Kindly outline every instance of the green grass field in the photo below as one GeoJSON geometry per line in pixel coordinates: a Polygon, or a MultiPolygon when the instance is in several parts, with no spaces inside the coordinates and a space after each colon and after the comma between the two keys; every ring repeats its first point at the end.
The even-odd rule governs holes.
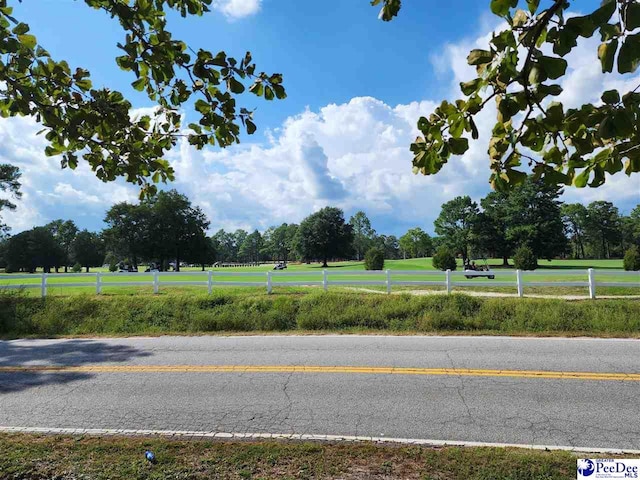
{"type": "MultiPolygon", "coordinates": [[[[524,282],[587,282],[586,274],[572,274],[569,270],[593,268],[602,272],[609,272],[606,276],[596,274],[596,281],[619,282],[629,283],[629,287],[623,286],[597,288],[599,295],[640,295],[640,276],[617,274],[616,270],[622,272],[622,260],[611,260],[565,260],[541,261],[536,274],[523,274],[524,282]]],[[[229,292],[243,287],[230,287],[221,282],[263,283],[255,289],[266,289],[266,273],[271,271],[275,294],[285,288],[306,291],[311,287],[286,287],[286,283],[299,282],[308,283],[321,282],[323,269],[320,264],[290,264],[286,271],[273,271],[271,263],[255,267],[213,268],[214,288],[229,292]],[[288,277],[287,273],[297,273],[288,277]]],[[[384,267],[392,272],[392,281],[444,281],[444,273],[434,270],[430,258],[402,260],[387,260],[384,267]],[[402,275],[397,271],[423,271],[425,275],[402,275]]],[[[454,273],[453,282],[467,282],[464,286],[454,286],[455,291],[472,290],[515,294],[515,269],[501,267],[501,261],[493,259],[488,261],[495,273],[495,282],[509,282],[508,286],[488,286],[489,279],[483,278],[466,279],[454,273]]],[[[109,273],[104,269],[92,269],[93,276],[64,277],[51,274],[47,280],[47,295],[69,295],[95,292],[95,272],[109,273]],[[57,287],[58,284],[92,283],[92,286],[57,287]]],[[[331,290],[339,290],[348,287],[344,285],[331,285],[331,281],[383,281],[387,278],[382,274],[344,275],[350,271],[364,271],[364,263],[355,261],[331,263],[327,269],[331,290]]],[[[109,286],[117,282],[153,282],[153,275],[121,273],[103,278],[103,294],[130,294],[152,292],[152,285],[138,286],[109,286]]],[[[172,291],[178,293],[205,289],[205,286],[167,285],[167,282],[207,282],[207,273],[198,268],[183,268],[183,276],[160,276],[160,292],[172,291]]],[[[525,286],[525,294],[588,295],[587,286],[525,286]]],[[[30,285],[34,287],[24,289],[30,295],[40,295],[39,287],[42,278],[37,274],[29,278],[14,279],[18,274],[0,275],[0,286],[21,285],[30,285]]],[[[419,290],[443,290],[444,286],[393,286],[394,291],[419,290]]],[[[382,286],[369,285],[357,287],[383,291],[387,290],[382,286]]],[[[463,269],[459,260],[458,273],[463,269]]]]}

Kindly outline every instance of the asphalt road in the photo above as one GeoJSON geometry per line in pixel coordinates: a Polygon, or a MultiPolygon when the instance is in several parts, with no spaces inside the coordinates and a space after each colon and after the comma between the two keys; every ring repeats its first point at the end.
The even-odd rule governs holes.
{"type": "Polygon", "coordinates": [[[640,449],[640,340],[506,338],[502,337],[253,336],[249,337],[175,337],[112,339],[26,340],[0,341],[0,426],[174,430],[339,435],[602,448],[640,449]],[[244,366],[223,372],[220,366],[244,366]],[[293,367],[314,366],[308,372],[293,367]]]}

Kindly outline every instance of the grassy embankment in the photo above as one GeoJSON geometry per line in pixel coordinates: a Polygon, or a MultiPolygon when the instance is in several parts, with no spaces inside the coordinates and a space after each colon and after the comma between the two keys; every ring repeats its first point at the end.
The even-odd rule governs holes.
{"type": "Polygon", "coordinates": [[[424,296],[329,292],[258,294],[245,288],[228,293],[172,295],[118,295],[106,296],[84,295],[38,298],[7,294],[0,295],[0,337],[100,335],[194,334],[221,332],[342,332],[435,333],[537,335],[581,335],[635,337],[640,336],[640,300],[621,299],[586,301],[569,301],[547,299],[489,298],[470,297],[462,294],[424,296]]]}
{"type": "Polygon", "coordinates": [[[404,447],[363,444],[329,444],[258,442],[177,441],[158,438],[118,438],[38,436],[6,434],[0,436],[0,478],[28,480],[85,478],[117,480],[189,478],[193,479],[226,478],[230,479],[355,478],[384,479],[391,478],[449,480],[457,479],[474,480],[556,480],[576,478],[576,456],[566,452],[550,452],[515,449],[477,448],[448,448],[404,447]],[[155,452],[158,462],[152,465],[143,458],[147,448],[155,452]]]}
{"type": "MultiPolygon", "coordinates": [[[[263,265],[259,267],[245,267],[214,269],[214,281],[259,282],[266,282],[266,271],[272,271],[274,282],[317,282],[322,280],[322,268],[319,264],[299,265],[291,264],[285,272],[296,272],[304,275],[287,277],[271,270],[272,265],[263,265]],[[215,276],[216,273],[262,273],[258,276],[215,276]]],[[[550,262],[541,261],[539,272],[545,272],[541,275],[524,274],[522,279],[526,282],[532,281],[543,282],[577,281],[586,282],[586,275],[566,274],[562,272],[567,270],[593,268],[608,271],[622,270],[622,260],[554,260],[550,262]]],[[[388,260],[385,264],[385,268],[391,270],[393,281],[419,280],[444,281],[444,274],[433,269],[430,258],[403,260],[388,260]],[[392,273],[401,270],[424,271],[424,275],[404,275],[392,273]]],[[[454,287],[454,291],[473,291],[507,293],[515,294],[515,270],[500,268],[500,260],[489,260],[496,275],[495,281],[510,282],[513,286],[485,286],[489,279],[479,278],[468,280],[460,276],[454,276],[453,281],[467,281],[471,285],[454,287]]],[[[122,273],[115,277],[111,276],[103,279],[103,293],[108,294],[123,294],[150,293],[153,288],[149,286],[109,286],[109,283],[127,281],[152,281],[151,275],[138,274],[134,276],[122,273]]],[[[88,282],[95,283],[95,278],[88,277],[72,278],[67,277],[57,278],[54,273],[48,280],[48,296],[63,296],[95,293],[95,287],[57,287],[56,285],[67,283],[88,282]]],[[[340,262],[329,265],[329,280],[344,280],[359,281],[366,280],[385,281],[385,275],[341,276],[342,271],[364,270],[363,262],[340,262]]],[[[160,292],[185,293],[202,291],[205,287],[199,286],[163,286],[162,283],[168,281],[206,281],[206,276],[197,268],[187,268],[183,271],[193,273],[177,278],[160,277],[160,292]]],[[[571,295],[585,296],[589,293],[586,287],[527,287],[524,294],[571,295]]],[[[638,287],[629,287],[597,287],[598,295],[640,295],[638,287]]],[[[621,275],[596,276],[596,281],[625,282],[639,282],[640,278],[640,271],[637,277],[621,275]]],[[[32,279],[0,279],[0,285],[39,284],[41,279],[35,274],[32,279]]],[[[394,286],[393,291],[420,290],[443,290],[441,286],[394,286]]],[[[39,288],[24,289],[25,295],[40,296],[39,288]]],[[[291,287],[275,286],[274,291],[288,291],[291,287]]],[[[386,287],[376,286],[365,287],[374,290],[383,291],[386,287]]],[[[330,286],[331,290],[345,290],[342,286],[330,286]]],[[[266,287],[253,287],[254,292],[263,291],[266,287]]],[[[216,285],[215,288],[227,291],[227,287],[216,285]]],[[[296,291],[309,291],[308,287],[296,291]]],[[[103,269],[93,269],[92,271],[103,271],[103,269]]]]}

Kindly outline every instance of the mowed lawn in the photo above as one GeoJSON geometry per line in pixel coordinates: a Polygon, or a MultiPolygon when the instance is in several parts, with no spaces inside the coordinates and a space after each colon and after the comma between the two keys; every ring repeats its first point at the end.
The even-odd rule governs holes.
{"type": "MultiPolygon", "coordinates": [[[[252,288],[256,294],[266,293],[267,272],[271,272],[274,293],[294,293],[307,292],[311,288],[321,288],[324,270],[319,263],[306,264],[290,264],[285,271],[273,271],[273,264],[250,267],[212,268],[214,288],[230,292],[245,290],[250,287],[230,285],[227,282],[256,283],[261,284],[252,288]],[[292,282],[308,284],[306,286],[285,286],[292,282]]],[[[564,260],[540,261],[540,267],[535,274],[523,274],[523,282],[587,282],[586,273],[575,273],[571,270],[596,269],[596,282],[629,282],[629,287],[599,287],[596,292],[602,295],[640,295],[640,273],[630,275],[622,273],[622,259],[609,260],[564,260]]],[[[462,261],[458,261],[457,273],[452,276],[452,281],[465,283],[453,287],[457,291],[487,291],[503,293],[516,293],[515,269],[503,268],[501,260],[491,258],[488,262],[495,274],[495,279],[478,278],[466,279],[462,274],[462,261]],[[485,285],[489,282],[509,282],[505,285],[493,286],[485,285]]],[[[402,260],[387,260],[384,267],[391,272],[391,281],[424,281],[445,282],[445,273],[433,269],[431,257],[402,260]],[[402,271],[423,272],[423,274],[403,274],[402,271]]],[[[386,274],[365,273],[364,262],[330,262],[327,272],[330,290],[343,289],[350,286],[331,282],[382,282],[386,280],[386,274]],[[361,275],[349,272],[362,271],[361,275]]],[[[47,295],[87,294],[95,292],[96,272],[109,273],[105,268],[94,268],[89,275],[59,276],[54,273],[47,277],[47,295]],[[61,284],[75,284],[87,282],[90,286],[56,287],[61,284]]],[[[102,276],[103,294],[123,294],[152,293],[153,275],[141,273],[134,274],[118,273],[102,276]],[[148,285],[126,286],[109,286],[118,282],[146,282],[148,285]]],[[[184,293],[195,289],[200,290],[205,289],[209,273],[198,267],[184,267],[180,276],[160,274],[160,293],[184,293]],[[174,282],[202,282],[202,285],[175,285],[174,282]]],[[[34,288],[25,288],[24,293],[32,295],[40,295],[41,276],[38,272],[29,278],[12,278],[22,274],[0,274],[0,285],[9,286],[32,285],[34,288]]],[[[525,294],[588,295],[587,286],[525,286],[525,294]]],[[[393,291],[444,289],[439,285],[419,285],[399,286],[393,285],[393,291]]],[[[381,285],[363,285],[352,287],[383,291],[387,288],[381,285]]]]}

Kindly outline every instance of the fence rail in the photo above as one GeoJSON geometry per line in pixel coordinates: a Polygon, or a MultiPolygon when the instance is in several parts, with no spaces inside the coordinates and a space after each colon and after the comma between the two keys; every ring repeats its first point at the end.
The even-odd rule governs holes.
{"type": "Polygon", "coordinates": [[[255,272],[225,272],[209,270],[200,272],[106,273],[29,274],[9,275],[0,275],[0,289],[21,289],[40,288],[42,298],[46,296],[48,288],[94,287],[96,294],[101,294],[104,287],[140,286],[152,286],[154,293],[158,293],[160,287],[181,286],[205,286],[211,294],[215,287],[235,286],[265,287],[268,294],[272,293],[273,287],[290,286],[322,286],[325,291],[331,286],[377,286],[386,287],[387,293],[391,293],[393,286],[441,286],[450,294],[453,287],[461,286],[496,287],[513,287],[520,298],[524,295],[525,287],[583,287],[588,290],[590,299],[596,298],[596,287],[623,287],[640,288],[640,272],[631,272],[615,270],[577,270],[527,271],[518,270],[504,271],[491,271],[491,275],[511,275],[515,278],[510,281],[490,279],[479,284],[476,280],[457,280],[458,277],[486,277],[489,272],[461,271],[398,270],[358,271],[287,272],[279,271],[255,272]],[[584,277],[570,281],[524,280],[522,275],[533,276],[545,276],[566,275],[584,277]],[[596,281],[597,277],[614,276],[636,277],[636,281],[596,281]],[[260,277],[263,281],[248,281],[227,280],[223,277],[260,277]],[[283,277],[317,277],[313,280],[280,281],[283,277]],[[50,281],[62,278],[77,278],[79,282],[60,283],[50,281]],[[14,280],[33,280],[33,283],[14,283],[14,280]],[[151,277],[151,280],[130,280],[136,277],[151,277]],[[349,278],[359,276],[368,280],[356,280],[349,278]],[[425,277],[430,279],[410,279],[406,277],[425,277]],[[123,281],[108,281],[113,278],[123,279],[123,281]],[[375,276],[383,278],[377,279],[369,278],[375,276]],[[192,278],[182,280],[185,276],[192,278]],[[6,280],[13,282],[3,284],[6,280]],[[194,281],[193,277],[201,278],[194,281]]]}

